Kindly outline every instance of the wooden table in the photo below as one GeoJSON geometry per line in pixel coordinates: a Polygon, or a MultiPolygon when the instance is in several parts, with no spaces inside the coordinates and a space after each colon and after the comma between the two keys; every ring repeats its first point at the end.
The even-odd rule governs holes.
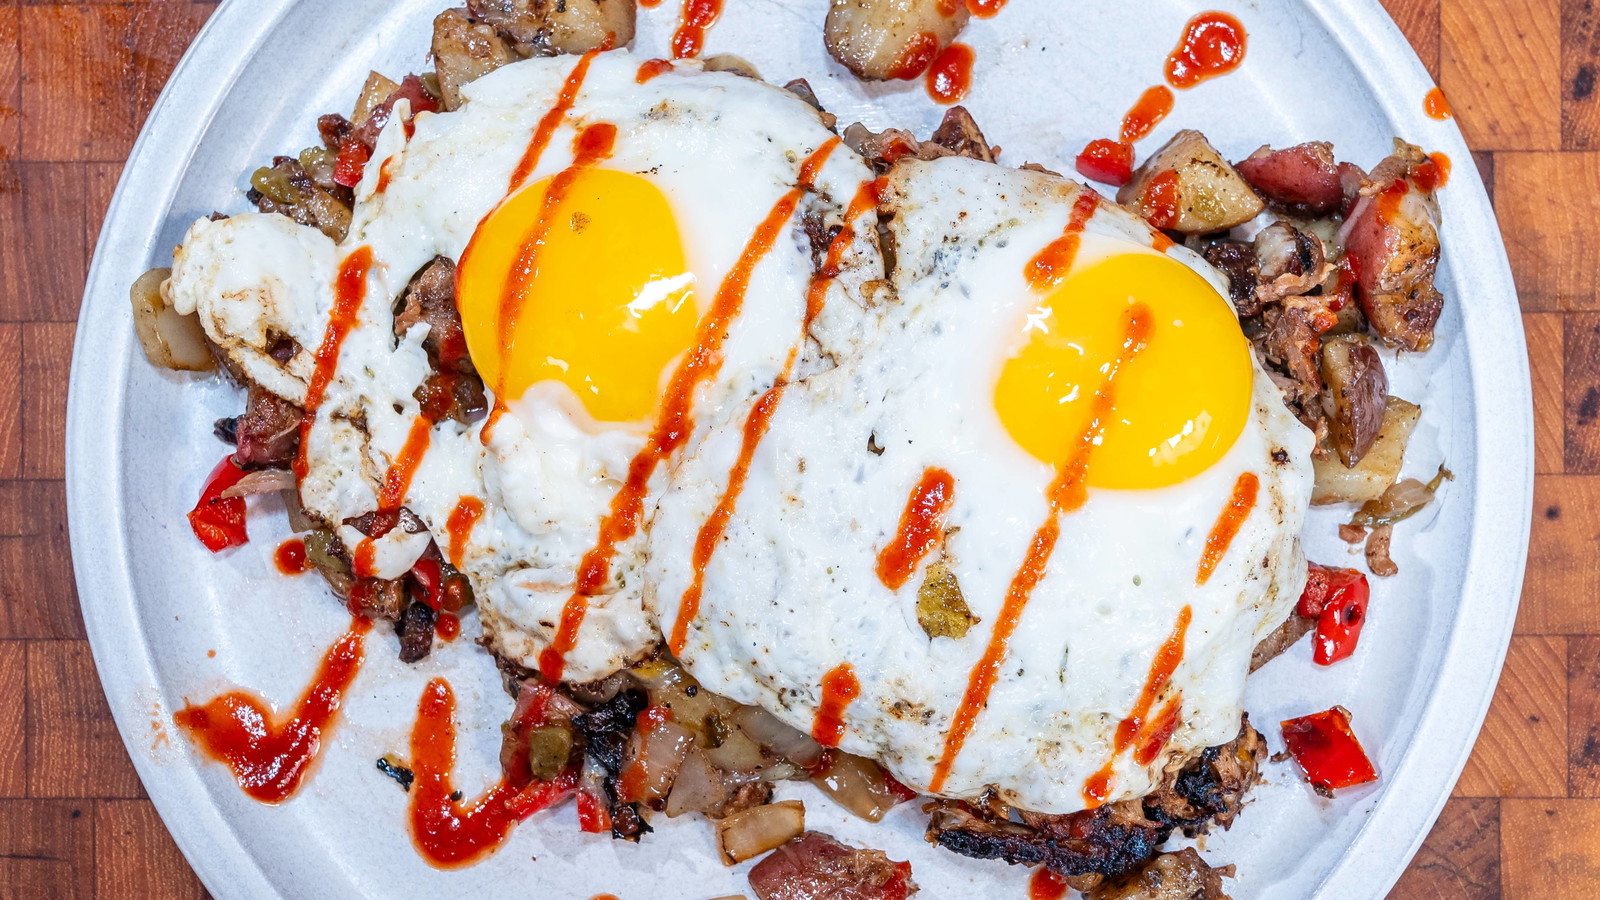
{"type": "MultiPolygon", "coordinates": [[[[1522,608],[1499,691],[1475,753],[1434,831],[1393,896],[1407,898],[1600,898],[1600,293],[1600,241],[1581,229],[1600,220],[1600,7],[1593,0],[1385,0],[1449,98],[1492,192],[1520,290],[1533,368],[1538,478],[1530,560],[1522,608]]],[[[0,327],[0,571],[0,826],[0,898],[189,898],[206,894],[167,835],[127,758],[97,681],[73,590],[64,511],[62,434],[69,356],[88,259],[122,163],[161,84],[215,3],[178,0],[58,5],[41,0],[0,0],[0,327]]]]}

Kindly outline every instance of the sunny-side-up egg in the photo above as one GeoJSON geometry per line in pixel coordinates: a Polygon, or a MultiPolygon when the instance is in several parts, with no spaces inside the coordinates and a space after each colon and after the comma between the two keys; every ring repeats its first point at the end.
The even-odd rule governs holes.
{"type": "Polygon", "coordinates": [[[681,444],[781,378],[803,340],[808,311],[883,274],[873,210],[853,216],[831,279],[819,279],[812,236],[840,229],[871,170],[823,125],[816,110],[785,90],[687,62],[663,70],[620,52],[518,61],[468,85],[459,111],[418,115],[410,132],[396,121],[384,129],[359,188],[349,237],[339,245],[280,216],[248,215],[194,223],[177,254],[169,291],[179,310],[198,309],[207,332],[258,382],[299,404],[317,399],[318,361],[338,345],[304,450],[303,503],[330,523],[403,504],[430,527],[417,535],[398,527],[374,541],[347,524],[339,533],[367,573],[397,578],[433,539],[471,578],[493,649],[516,663],[580,681],[604,676],[656,644],[659,634],[643,610],[641,567],[647,516],[681,444]],[[455,263],[454,283],[468,349],[495,406],[483,423],[426,422],[415,394],[429,372],[422,324],[394,337],[395,308],[415,275],[441,255],[455,263]],[[268,351],[293,337],[297,351],[282,363],[268,351]]]}
{"type": "Polygon", "coordinates": [[[895,298],[830,307],[813,330],[809,377],[788,387],[766,415],[764,436],[751,448],[747,416],[732,416],[694,445],[659,504],[651,536],[651,604],[684,664],[713,691],[771,709],[789,724],[888,765],[900,780],[921,792],[970,798],[992,787],[1004,802],[1036,811],[1065,813],[1149,792],[1167,761],[1236,737],[1252,647],[1286,618],[1306,577],[1298,537],[1309,494],[1312,435],[1286,411],[1278,390],[1258,367],[1215,270],[1088,189],[1051,175],[960,159],[900,162],[887,177],[880,213],[892,215],[895,298]],[[740,467],[742,483],[712,554],[693,554],[740,467]]]}

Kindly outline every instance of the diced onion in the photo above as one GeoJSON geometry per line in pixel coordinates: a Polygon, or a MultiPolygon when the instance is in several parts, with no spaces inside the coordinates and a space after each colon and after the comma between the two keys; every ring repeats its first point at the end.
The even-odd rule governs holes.
{"type": "Polygon", "coordinates": [[[817,786],[841,805],[859,817],[874,822],[881,820],[886,812],[895,805],[895,799],[889,787],[885,772],[875,761],[845,753],[835,753],[826,771],[813,779],[817,786]]]}
{"type": "Polygon", "coordinates": [[[725,864],[732,865],[754,857],[780,846],[805,831],[805,816],[803,804],[795,799],[751,808],[734,814],[716,822],[718,846],[725,864]]]}
{"type": "Polygon", "coordinates": [[[772,750],[775,754],[800,766],[810,766],[819,761],[824,750],[814,739],[800,731],[789,726],[765,710],[755,706],[743,706],[734,713],[734,723],[758,743],[772,750]]]}
{"type": "Polygon", "coordinates": [[[130,293],[135,329],[142,348],[151,363],[166,369],[190,371],[211,371],[215,366],[215,362],[206,344],[203,331],[197,317],[180,315],[166,302],[163,287],[172,272],[170,268],[150,269],[132,284],[130,293]]]}
{"type": "Polygon", "coordinates": [[[278,492],[293,489],[295,485],[295,477],[292,471],[283,469],[263,469],[246,473],[240,480],[220,493],[222,498],[231,498],[278,492]]]}

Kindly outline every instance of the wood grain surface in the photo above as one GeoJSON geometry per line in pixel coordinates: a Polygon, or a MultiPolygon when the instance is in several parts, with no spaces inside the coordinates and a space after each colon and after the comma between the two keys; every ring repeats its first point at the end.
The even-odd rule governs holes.
{"type": "MultiPolygon", "coordinates": [[[[1438,824],[1392,896],[1460,900],[1600,897],[1600,308],[1600,245],[1582,231],[1600,212],[1600,6],[1593,0],[1385,0],[1390,10],[1446,92],[1491,189],[1521,295],[1533,371],[1538,476],[1531,552],[1522,609],[1498,693],[1478,746],[1438,824]]],[[[186,898],[206,896],[148,801],[115,730],[95,674],[72,586],[62,483],[65,388],[74,328],[89,256],[122,163],[161,84],[215,4],[177,0],[59,5],[39,0],[0,0],[0,274],[0,599],[0,898],[186,898]]]]}

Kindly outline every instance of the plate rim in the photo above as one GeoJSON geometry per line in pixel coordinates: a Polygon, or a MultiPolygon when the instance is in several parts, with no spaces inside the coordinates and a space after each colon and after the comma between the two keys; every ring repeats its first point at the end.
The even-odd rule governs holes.
{"type": "MultiPolygon", "coordinates": [[[[153,657],[145,640],[131,646],[119,636],[140,632],[122,526],[121,444],[99,438],[123,424],[124,396],[98,393],[105,372],[123,371],[132,352],[128,307],[103,298],[125,293],[124,262],[147,259],[200,136],[262,41],[298,0],[224,0],[189,45],[169,77],[130,152],[102,224],[79,312],[69,379],[65,468],[69,536],[80,607],[100,682],[131,760],[164,825],[207,890],[219,898],[281,897],[237,831],[208,799],[195,767],[165,766],[134,750],[144,733],[136,710],[138,685],[155,682],[153,657]],[[206,116],[185,115],[199,104],[206,116]],[[134,209],[134,189],[144,204],[134,209]]],[[[1481,224],[1452,234],[1451,270],[1497,301],[1460,309],[1479,325],[1462,331],[1469,359],[1490,358],[1497,364],[1471,368],[1478,471],[1497,473],[1496,491],[1476,490],[1460,606],[1443,651],[1437,683],[1477,689],[1466,698],[1435,688],[1424,704],[1413,740],[1455,748],[1448,761],[1409,749],[1385,779],[1392,783],[1312,897],[1383,897],[1426,838],[1470,755],[1497,685],[1519,605],[1531,525],[1534,472],[1532,390],[1520,303],[1492,206],[1475,166],[1461,166],[1452,179],[1454,215],[1481,224]],[[1410,836],[1406,843],[1386,839],[1397,832],[1410,836]]],[[[1389,121],[1402,130],[1437,129],[1414,100],[1435,85],[1406,38],[1378,0],[1302,0],[1359,67],[1389,121]]],[[[1441,144],[1456,160],[1471,159],[1464,138],[1452,120],[1441,144]]]]}

